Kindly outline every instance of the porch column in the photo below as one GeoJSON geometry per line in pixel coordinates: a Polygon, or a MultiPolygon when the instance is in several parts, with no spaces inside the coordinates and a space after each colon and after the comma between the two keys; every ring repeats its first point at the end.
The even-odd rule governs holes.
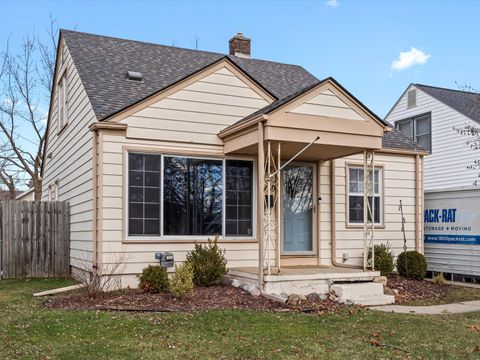
{"type": "Polygon", "coordinates": [[[258,186],[257,209],[257,233],[259,256],[259,266],[258,271],[259,287],[261,291],[263,291],[264,279],[264,218],[265,210],[264,206],[265,198],[265,162],[264,139],[264,126],[263,122],[258,122],[258,133],[259,137],[258,142],[258,154],[257,177],[258,186]]]}
{"type": "Polygon", "coordinates": [[[363,237],[364,243],[363,248],[363,254],[364,260],[363,265],[364,271],[370,268],[370,269],[374,270],[374,227],[375,207],[374,203],[375,187],[375,176],[374,172],[375,168],[374,163],[374,150],[364,149],[364,157],[363,172],[364,176],[363,180],[364,184],[363,195],[363,237]],[[371,250],[371,257],[368,256],[371,250]]]}

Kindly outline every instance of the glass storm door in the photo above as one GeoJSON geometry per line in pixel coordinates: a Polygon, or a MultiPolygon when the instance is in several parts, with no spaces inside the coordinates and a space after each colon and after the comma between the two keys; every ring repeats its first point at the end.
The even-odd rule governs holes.
{"type": "Polygon", "coordinates": [[[287,254],[306,254],[314,252],[313,243],[313,195],[314,165],[310,164],[291,164],[284,168],[282,176],[283,210],[283,244],[282,253],[287,254]]]}

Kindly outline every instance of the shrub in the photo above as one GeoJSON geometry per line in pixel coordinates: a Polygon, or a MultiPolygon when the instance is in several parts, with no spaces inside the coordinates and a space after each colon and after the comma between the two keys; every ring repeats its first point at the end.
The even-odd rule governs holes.
{"type": "Polygon", "coordinates": [[[397,259],[397,269],[399,274],[407,278],[421,280],[425,278],[427,269],[427,263],[425,257],[417,251],[407,251],[400,254],[397,259]]]}
{"type": "MultiPolygon", "coordinates": [[[[394,266],[394,257],[391,251],[389,244],[379,244],[374,246],[374,264],[375,270],[380,272],[382,276],[389,276],[393,272],[394,266]]],[[[371,251],[370,249],[368,257],[370,260],[371,256],[371,251]]]]}
{"type": "Polygon", "coordinates": [[[182,298],[186,296],[192,292],[193,286],[193,272],[191,267],[189,263],[185,263],[180,266],[175,266],[175,272],[173,276],[169,280],[169,289],[172,294],[177,298],[182,298]]]}
{"type": "Polygon", "coordinates": [[[216,239],[212,241],[210,239],[207,245],[195,244],[195,248],[187,254],[187,261],[193,272],[193,281],[195,285],[206,287],[214,285],[219,283],[227,272],[226,264],[227,262],[224,255],[224,251],[219,248],[216,239]]]}
{"type": "Polygon", "coordinates": [[[441,272],[432,277],[432,283],[442,286],[446,284],[446,280],[443,273],[441,272]]]}
{"type": "Polygon", "coordinates": [[[167,292],[168,288],[168,275],[165,269],[158,265],[154,266],[150,265],[143,269],[142,273],[139,277],[139,287],[144,291],[150,293],[163,293],[167,292]]]}

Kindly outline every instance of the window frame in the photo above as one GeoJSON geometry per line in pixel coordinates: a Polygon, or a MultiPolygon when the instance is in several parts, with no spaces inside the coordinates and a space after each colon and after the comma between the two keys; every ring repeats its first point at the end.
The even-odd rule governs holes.
{"type": "MultiPolygon", "coordinates": [[[[427,112],[412,116],[399,120],[395,121],[394,124],[396,129],[400,131],[399,126],[403,123],[411,122],[412,126],[413,138],[409,138],[417,144],[420,145],[417,140],[418,135],[417,134],[417,120],[428,116],[430,121],[430,131],[428,135],[429,135],[430,143],[430,149],[425,149],[431,154],[433,149],[432,136],[432,112],[430,111],[431,112],[427,112]]],[[[421,135],[419,136],[424,136],[428,134],[426,133],[421,135]]]]}
{"type": "Polygon", "coordinates": [[[409,109],[413,108],[417,106],[417,90],[418,89],[414,88],[407,91],[407,109],[409,109]],[[414,95],[413,100],[414,98],[414,104],[410,104],[409,102],[409,98],[411,93],[415,94],[414,95]]]}
{"type": "Polygon", "coordinates": [[[57,123],[58,129],[57,134],[59,135],[68,124],[68,74],[66,68],[60,73],[59,79],[57,83],[57,123]],[[60,111],[61,99],[63,103],[63,121],[61,121],[60,116],[60,111]],[[62,97],[60,96],[60,92],[62,92],[62,97]]]}
{"type": "MultiPolygon", "coordinates": [[[[346,178],[345,187],[345,227],[354,229],[363,228],[363,222],[359,223],[350,222],[350,205],[349,201],[350,195],[350,189],[349,185],[350,175],[350,168],[358,168],[363,170],[363,164],[356,162],[345,162],[345,180],[346,178]]],[[[386,221],[385,220],[385,168],[384,164],[375,164],[375,170],[380,170],[379,177],[379,188],[378,195],[380,199],[380,204],[379,208],[380,212],[380,222],[374,224],[374,229],[384,229],[386,221]]],[[[375,207],[375,212],[379,211],[375,207]]],[[[357,192],[357,194],[352,196],[359,196],[357,192]]],[[[363,198],[363,190],[361,195],[363,198]]]]}
{"type": "Polygon", "coordinates": [[[123,200],[123,242],[128,243],[139,243],[143,242],[152,243],[159,243],[171,241],[178,242],[206,241],[214,238],[214,235],[164,235],[164,157],[176,157],[206,160],[222,160],[222,234],[218,236],[218,239],[225,242],[246,241],[256,241],[257,235],[257,189],[258,185],[256,181],[257,175],[257,162],[255,158],[245,156],[215,156],[172,152],[138,148],[126,148],[124,151],[124,188],[122,192],[123,200]],[[156,155],[161,157],[161,163],[160,174],[161,178],[160,191],[160,235],[129,235],[129,201],[128,197],[129,191],[129,153],[156,155]],[[252,161],[252,227],[253,231],[251,236],[226,236],[226,160],[233,160],[252,161]]]}

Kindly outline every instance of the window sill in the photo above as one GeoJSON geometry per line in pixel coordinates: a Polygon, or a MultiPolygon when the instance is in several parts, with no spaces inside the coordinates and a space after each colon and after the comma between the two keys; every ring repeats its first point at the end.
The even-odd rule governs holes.
{"type": "MultiPolygon", "coordinates": [[[[363,224],[346,224],[346,228],[349,229],[363,229],[363,224]]],[[[374,227],[374,229],[385,229],[385,224],[375,224],[374,227]]]]}
{"type": "Polygon", "coordinates": [[[64,131],[68,125],[69,124],[68,122],[66,123],[58,130],[57,135],[58,136],[60,136],[64,131]]]}
{"type": "MultiPolygon", "coordinates": [[[[199,243],[206,243],[210,242],[208,238],[189,238],[191,239],[181,237],[177,238],[171,238],[173,237],[158,239],[160,238],[150,238],[147,237],[143,238],[129,238],[122,240],[122,244],[165,244],[186,243],[190,243],[194,244],[199,243]]],[[[258,243],[257,238],[246,237],[244,238],[221,238],[217,239],[217,244],[228,243],[258,243]]]]}

